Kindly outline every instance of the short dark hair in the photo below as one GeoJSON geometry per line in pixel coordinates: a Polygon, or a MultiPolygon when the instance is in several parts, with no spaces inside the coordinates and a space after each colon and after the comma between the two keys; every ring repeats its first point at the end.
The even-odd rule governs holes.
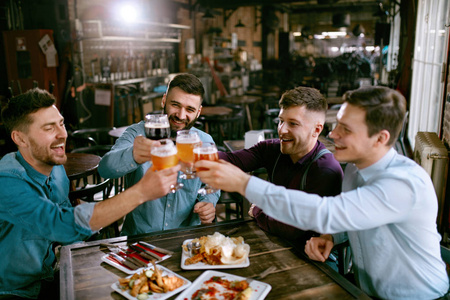
{"type": "Polygon", "coordinates": [[[169,93],[171,89],[177,87],[189,94],[200,96],[201,100],[203,100],[204,95],[205,91],[203,85],[199,79],[194,75],[188,73],[185,73],[177,75],[170,81],[168,88],[167,93],[169,93]]]}
{"type": "Polygon", "coordinates": [[[322,112],[326,113],[328,106],[327,102],[325,98],[317,89],[308,87],[303,87],[301,86],[287,91],[280,97],[279,106],[283,109],[295,106],[306,106],[306,110],[307,109],[311,111],[322,112]]]}
{"type": "Polygon", "coordinates": [[[397,91],[386,87],[378,86],[371,86],[357,89],[357,90],[348,91],[343,95],[343,99],[350,104],[361,108],[366,111],[366,123],[368,127],[368,133],[369,137],[383,130],[387,130],[390,134],[390,140],[388,141],[388,145],[393,145],[397,139],[402,127],[403,121],[406,111],[406,101],[403,95],[397,91]]]}
{"type": "Polygon", "coordinates": [[[55,104],[56,100],[54,96],[45,90],[35,88],[29,90],[22,94],[15,97],[11,98],[7,104],[2,110],[1,114],[3,122],[7,130],[11,132],[14,130],[27,131],[28,127],[34,120],[29,116],[40,109],[49,107],[55,104]]]}

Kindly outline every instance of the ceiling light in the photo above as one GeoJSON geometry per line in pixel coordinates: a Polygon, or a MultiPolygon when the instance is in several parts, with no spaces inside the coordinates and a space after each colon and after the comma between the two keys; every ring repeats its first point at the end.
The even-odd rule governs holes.
{"type": "Polygon", "coordinates": [[[202,19],[213,19],[214,17],[215,16],[211,13],[210,9],[206,9],[205,13],[202,17],[202,19]]]}
{"type": "Polygon", "coordinates": [[[241,19],[239,19],[238,23],[234,26],[237,28],[242,28],[246,26],[241,22],[241,19]]]}

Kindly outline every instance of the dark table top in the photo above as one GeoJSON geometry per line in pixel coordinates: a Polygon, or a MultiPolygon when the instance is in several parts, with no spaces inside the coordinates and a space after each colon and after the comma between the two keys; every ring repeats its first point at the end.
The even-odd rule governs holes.
{"type": "Polygon", "coordinates": [[[257,96],[246,95],[243,95],[239,96],[229,96],[220,98],[219,101],[222,101],[226,103],[242,105],[251,104],[261,100],[261,98],[257,96]]]}
{"type": "Polygon", "coordinates": [[[108,251],[99,243],[116,243],[123,246],[139,241],[145,241],[157,246],[174,252],[172,257],[159,264],[193,282],[198,277],[206,270],[182,270],[181,265],[182,244],[186,240],[212,234],[217,231],[223,234],[234,228],[240,228],[232,236],[242,236],[251,249],[249,257],[250,265],[244,268],[222,269],[218,271],[251,278],[271,266],[275,266],[277,270],[260,280],[271,285],[271,290],[266,299],[369,299],[363,292],[325,264],[311,261],[303,255],[303,245],[297,245],[289,243],[260,229],[253,220],[205,225],[189,228],[159,232],[133,237],[121,237],[105,240],[75,244],[62,247],[61,252],[60,266],[61,300],[84,299],[125,299],[111,289],[111,285],[117,281],[119,277],[127,277],[127,274],[105,263],[101,259],[108,251]]]}
{"type": "Polygon", "coordinates": [[[74,180],[82,178],[96,173],[101,157],[93,154],[81,153],[66,153],[67,157],[67,161],[64,165],[69,180],[74,180]]]}
{"type": "Polygon", "coordinates": [[[226,116],[231,114],[232,113],[232,109],[228,107],[222,106],[204,106],[201,111],[201,115],[206,116],[226,116]]]}

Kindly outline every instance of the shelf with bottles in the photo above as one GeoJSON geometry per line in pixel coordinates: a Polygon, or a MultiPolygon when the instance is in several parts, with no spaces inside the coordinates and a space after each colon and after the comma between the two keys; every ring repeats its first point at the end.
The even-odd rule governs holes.
{"type": "Polygon", "coordinates": [[[93,20],[84,20],[77,23],[79,36],[82,40],[101,41],[131,41],[180,43],[181,39],[181,30],[186,29],[190,29],[190,26],[175,24],[171,24],[151,22],[137,22],[126,24],[117,21],[93,20]]]}

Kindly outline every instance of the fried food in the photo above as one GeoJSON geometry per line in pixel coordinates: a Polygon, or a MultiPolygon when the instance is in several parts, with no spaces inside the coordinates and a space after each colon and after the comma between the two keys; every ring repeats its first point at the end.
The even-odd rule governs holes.
{"type": "Polygon", "coordinates": [[[140,294],[146,294],[150,292],[159,293],[164,293],[172,291],[184,285],[184,280],[176,276],[163,276],[162,272],[153,262],[154,270],[145,270],[138,274],[138,273],[133,274],[130,278],[119,278],[119,284],[122,290],[130,290],[130,295],[134,297],[140,294]]]}
{"type": "MultiPolygon", "coordinates": [[[[242,237],[233,238],[227,237],[217,232],[212,235],[205,236],[192,240],[192,244],[198,242],[200,245],[199,253],[185,260],[185,264],[188,265],[195,264],[199,262],[203,262],[210,265],[235,264],[243,263],[248,257],[250,250],[249,244],[245,244],[242,237]]],[[[183,244],[183,248],[186,252],[187,247],[183,244]]]]}

